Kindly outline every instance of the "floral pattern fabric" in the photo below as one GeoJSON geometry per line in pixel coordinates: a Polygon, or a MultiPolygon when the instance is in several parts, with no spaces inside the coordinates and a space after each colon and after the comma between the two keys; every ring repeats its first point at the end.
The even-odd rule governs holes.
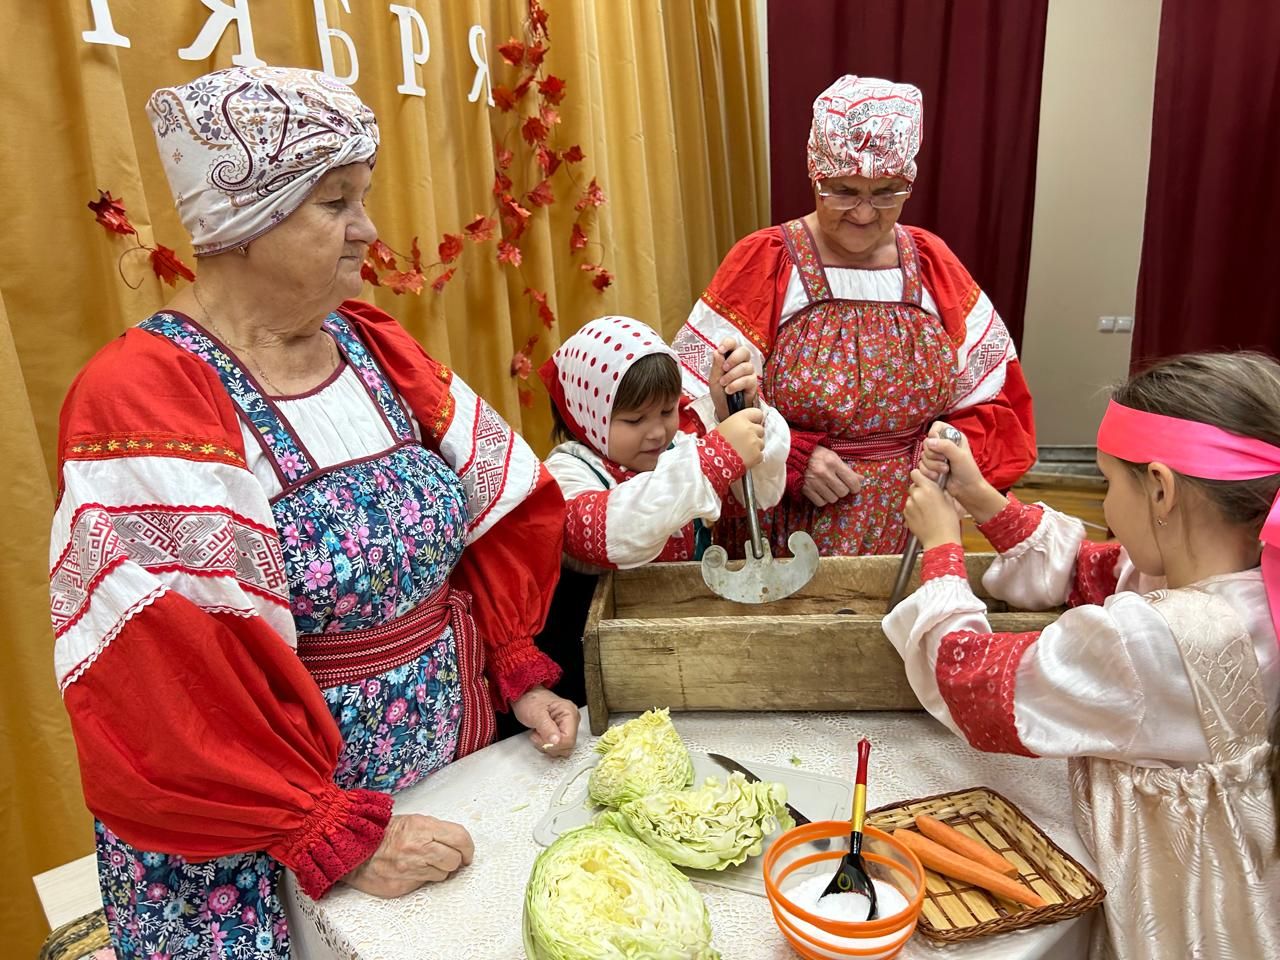
{"type": "MultiPolygon", "coordinates": [[[[275,406],[223,348],[194,322],[175,314],[158,314],[142,325],[209,363],[273,456],[286,489],[271,504],[290,584],[292,610],[299,634],[348,632],[389,623],[440,590],[463,553],[468,516],[463,485],[442,458],[414,441],[411,424],[388,381],[343,319],[332,315],[325,324],[360,376],[397,442],[378,456],[318,470],[275,406]]],[[[195,864],[175,855],[137,850],[100,823],[96,824],[100,886],[118,958],[281,960],[290,956],[288,927],[278,893],[282,865],[264,853],[252,852],[195,864]]],[[[448,764],[456,755],[463,707],[457,652],[451,628],[414,659],[371,678],[322,690],[345,742],[334,777],[340,787],[398,792],[448,764]]]]}

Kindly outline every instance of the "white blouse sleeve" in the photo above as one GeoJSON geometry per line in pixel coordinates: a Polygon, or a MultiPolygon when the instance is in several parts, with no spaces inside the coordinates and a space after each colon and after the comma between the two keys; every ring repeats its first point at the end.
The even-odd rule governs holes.
{"type": "Polygon", "coordinates": [[[932,578],[884,619],[884,631],[903,658],[909,680],[923,707],[979,749],[1054,758],[1093,756],[1149,765],[1203,762],[1210,756],[1200,725],[1194,697],[1175,639],[1166,621],[1146,598],[1133,592],[1118,593],[1102,604],[1072,608],[1038,634],[994,634],[987,620],[984,606],[960,575],[932,578]]]}

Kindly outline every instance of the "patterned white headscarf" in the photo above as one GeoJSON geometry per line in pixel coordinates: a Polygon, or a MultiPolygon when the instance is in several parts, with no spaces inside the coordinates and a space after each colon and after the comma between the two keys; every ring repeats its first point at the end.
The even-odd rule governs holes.
{"type": "Polygon", "coordinates": [[[316,70],[272,67],[235,67],[207,74],[188,83],[155,91],[146,106],[178,211],[191,236],[196,255],[213,255],[252,240],[273,228],[302,204],[321,177],[333,168],[356,162],[373,162],[380,138],[374,114],[349,87],[316,70]]]}
{"type": "Polygon", "coordinates": [[[899,176],[909,182],[914,181],[917,170],[915,160],[921,146],[923,108],[921,91],[913,85],[845,74],[814,100],[812,125],[808,145],[808,172],[811,180],[860,175],[870,179],[899,176]]]}
{"type": "Polygon", "coordinates": [[[678,363],[677,355],[651,327],[633,318],[622,316],[606,316],[592,320],[564,342],[544,364],[539,371],[563,419],[577,438],[611,460],[608,442],[615,398],[622,378],[636,361],[653,354],[666,354],[678,363]]]}

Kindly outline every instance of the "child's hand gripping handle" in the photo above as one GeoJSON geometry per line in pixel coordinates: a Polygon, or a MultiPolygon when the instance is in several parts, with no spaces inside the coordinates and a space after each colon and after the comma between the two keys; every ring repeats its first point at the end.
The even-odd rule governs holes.
{"type": "MultiPolygon", "coordinates": [[[[901,563],[887,607],[886,613],[891,612],[905,596],[907,584],[913,571],[920,548],[918,538],[912,533],[906,542],[901,563]]],[[[941,437],[958,445],[963,442],[964,436],[955,428],[946,424],[939,433],[941,437]]],[[[939,489],[945,490],[950,474],[945,472],[938,480],[939,489]]]]}
{"type": "MultiPolygon", "coordinates": [[[[751,537],[751,551],[754,559],[761,559],[764,554],[764,547],[759,522],[752,478],[749,469],[742,478],[742,485],[746,511],[751,537]]],[[[726,394],[726,401],[731,416],[745,408],[745,403],[742,391],[726,394]]]]}

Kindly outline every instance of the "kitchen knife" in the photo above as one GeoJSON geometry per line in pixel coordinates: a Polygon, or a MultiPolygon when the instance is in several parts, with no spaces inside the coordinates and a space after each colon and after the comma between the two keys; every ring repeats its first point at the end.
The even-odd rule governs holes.
{"type": "MultiPolygon", "coordinates": [[[[741,773],[748,782],[760,782],[761,778],[735,760],[716,753],[708,753],[707,756],[716,764],[728,771],[741,773]]],[[[811,820],[798,811],[793,805],[788,802],[785,807],[797,826],[808,824],[811,820]]],[[[814,845],[825,849],[829,844],[829,839],[824,838],[814,841],[814,845]]]]}

